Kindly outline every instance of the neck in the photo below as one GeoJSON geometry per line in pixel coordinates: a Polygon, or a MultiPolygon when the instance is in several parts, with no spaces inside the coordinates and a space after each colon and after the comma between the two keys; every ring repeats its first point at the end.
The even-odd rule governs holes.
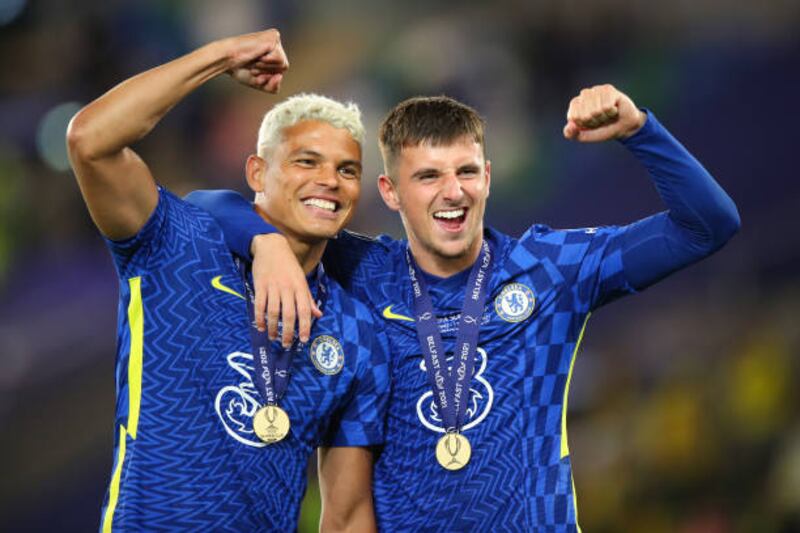
{"type": "Polygon", "coordinates": [[[414,259],[422,270],[437,277],[446,278],[458,273],[472,266],[478,258],[480,253],[482,242],[482,237],[475,240],[463,254],[456,256],[444,256],[425,249],[413,239],[409,239],[410,249],[414,259]]]}
{"type": "Polygon", "coordinates": [[[321,260],[327,244],[327,239],[322,239],[310,241],[297,238],[290,229],[286,228],[280,221],[275,220],[268,215],[259,205],[255,204],[255,208],[259,215],[270,224],[276,227],[286,239],[291,250],[294,254],[305,274],[308,275],[313,272],[321,260]]]}

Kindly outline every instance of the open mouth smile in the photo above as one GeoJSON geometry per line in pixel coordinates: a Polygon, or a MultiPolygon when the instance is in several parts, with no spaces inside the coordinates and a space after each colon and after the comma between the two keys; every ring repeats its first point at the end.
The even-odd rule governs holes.
{"type": "Polygon", "coordinates": [[[434,212],[433,217],[437,224],[439,226],[447,231],[460,231],[463,227],[468,209],[464,207],[459,208],[445,209],[434,212]]]}
{"type": "Polygon", "coordinates": [[[311,210],[317,214],[329,217],[334,217],[341,207],[338,202],[328,199],[316,197],[311,197],[302,200],[302,204],[307,207],[311,208],[311,210]]]}

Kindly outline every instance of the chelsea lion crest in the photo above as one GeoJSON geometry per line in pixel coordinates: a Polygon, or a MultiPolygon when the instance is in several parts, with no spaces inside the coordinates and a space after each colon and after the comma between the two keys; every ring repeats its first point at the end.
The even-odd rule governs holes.
{"type": "Polygon", "coordinates": [[[322,373],[328,375],[336,374],[342,370],[344,363],[344,354],[342,346],[337,339],[327,335],[321,335],[314,339],[309,349],[309,355],[314,366],[322,373]]]}
{"type": "Polygon", "coordinates": [[[521,283],[512,283],[505,286],[500,293],[495,299],[495,308],[497,313],[503,320],[513,323],[520,322],[526,319],[532,314],[535,304],[535,298],[532,290],[527,286],[521,283]]]}

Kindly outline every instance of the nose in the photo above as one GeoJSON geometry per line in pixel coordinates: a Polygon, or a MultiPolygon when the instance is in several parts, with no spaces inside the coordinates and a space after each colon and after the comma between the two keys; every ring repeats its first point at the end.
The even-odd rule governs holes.
{"type": "Polygon", "coordinates": [[[337,169],[334,165],[322,165],[315,179],[315,182],[320,185],[331,189],[338,187],[339,181],[339,177],[337,169]]]}
{"type": "Polygon", "coordinates": [[[443,199],[450,201],[459,201],[464,195],[461,182],[455,173],[446,173],[442,179],[442,189],[443,199]]]}

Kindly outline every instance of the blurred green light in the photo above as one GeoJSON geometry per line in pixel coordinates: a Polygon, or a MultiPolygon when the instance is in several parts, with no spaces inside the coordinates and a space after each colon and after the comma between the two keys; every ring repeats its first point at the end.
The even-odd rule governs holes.
{"type": "Polygon", "coordinates": [[[66,102],[56,106],[46,113],[40,122],[37,134],[37,148],[40,157],[49,167],[57,171],[65,171],[69,169],[69,162],[67,154],[65,137],[67,126],[71,117],[80,110],[81,106],[78,102],[66,102]]]}

